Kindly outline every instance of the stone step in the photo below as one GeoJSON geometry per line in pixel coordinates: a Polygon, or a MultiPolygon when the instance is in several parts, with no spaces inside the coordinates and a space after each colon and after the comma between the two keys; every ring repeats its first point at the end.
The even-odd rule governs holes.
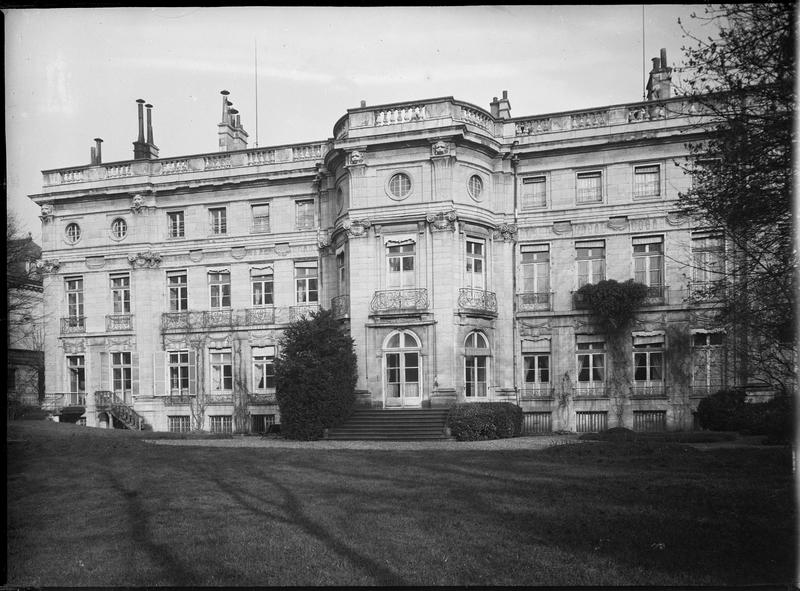
{"type": "Polygon", "coordinates": [[[419,440],[449,439],[445,432],[445,423],[448,409],[363,409],[356,411],[343,425],[329,430],[327,439],[338,440],[419,440]]]}

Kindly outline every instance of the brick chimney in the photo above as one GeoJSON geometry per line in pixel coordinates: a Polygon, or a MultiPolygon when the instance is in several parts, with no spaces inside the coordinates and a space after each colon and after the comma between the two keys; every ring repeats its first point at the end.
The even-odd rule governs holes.
{"type": "Polygon", "coordinates": [[[219,151],[229,151],[246,149],[248,135],[242,126],[239,111],[233,108],[233,103],[227,98],[230,93],[226,90],[220,92],[222,96],[222,120],[218,125],[219,151]]]}
{"type": "Polygon", "coordinates": [[[501,119],[510,119],[510,109],[511,109],[507,90],[502,90],[502,97],[499,101],[497,97],[493,97],[493,101],[490,104],[490,111],[493,117],[501,119]]]}
{"type": "Polygon", "coordinates": [[[647,96],[647,100],[661,100],[670,98],[671,94],[671,76],[672,68],[667,66],[667,61],[666,48],[660,49],[660,57],[652,58],[652,69],[650,73],[646,88],[647,96]]]}
{"type": "Polygon", "coordinates": [[[158,148],[153,142],[152,117],[151,110],[153,106],[142,99],[137,99],[138,113],[138,139],[133,143],[134,147],[134,159],[154,159],[158,158],[158,148]],[[147,140],[145,140],[143,107],[147,107],[147,140]]]}

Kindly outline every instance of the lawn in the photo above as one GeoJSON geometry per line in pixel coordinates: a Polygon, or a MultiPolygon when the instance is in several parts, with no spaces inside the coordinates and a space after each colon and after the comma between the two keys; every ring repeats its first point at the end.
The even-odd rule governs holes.
{"type": "Polygon", "coordinates": [[[540,450],[474,451],[408,451],[185,447],[152,445],[133,432],[96,430],[41,421],[9,422],[7,476],[7,584],[17,586],[522,585],[572,586],[583,585],[787,585],[793,582],[796,555],[794,490],[790,449],[771,447],[701,451],[679,443],[579,443],[540,450]]]}

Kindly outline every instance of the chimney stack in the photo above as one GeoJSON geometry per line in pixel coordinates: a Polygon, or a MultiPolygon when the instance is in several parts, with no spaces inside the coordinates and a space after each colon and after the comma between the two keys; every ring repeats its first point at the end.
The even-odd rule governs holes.
{"type": "Polygon", "coordinates": [[[137,141],[133,143],[134,147],[134,159],[154,159],[158,158],[158,149],[153,142],[152,119],[151,110],[153,106],[142,99],[137,99],[139,131],[137,141]],[[144,126],[143,107],[147,107],[147,141],[145,141],[144,126]]]}
{"type": "Polygon", "coordinates": [[[233,108],[233,103],[227,99],[230,93],[226,90],[222,90],[221,94],[223,98],[223,108],[221,121],[218,125],[218,138],[219,151],[228,151],[246,149],[248,135],[241,125],[241,119],[238,110],[233,108]]]}
{"type": "Polygon", "coordinates": [[[94,138],[96,145],[91,148],[91,165],[98,165],[102,163],[101,144],[104,141],[100,138],[94,138]]]}
{"type": "Polygon", "coordinates": [[[490,106],[490,112],[494,118],[505,119],[510,119],[510,109],[511,109],[507,90],[503,90],[501,100],[494,96],[490,106]]]}
{"type": "Polygon", "coordinates": [[[672,68],[667,66],[667,59],[666,48],[661,48],[659,57],[652,58],[653,65],[649,77],[646,88],[647,101],[669,99],[671,95],[671,76],[672,68]]]}

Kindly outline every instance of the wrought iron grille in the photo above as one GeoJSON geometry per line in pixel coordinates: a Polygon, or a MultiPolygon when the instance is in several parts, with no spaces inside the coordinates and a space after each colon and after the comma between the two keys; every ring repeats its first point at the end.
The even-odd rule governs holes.
{"type": "Polygon", "coordinates": [[[398,312],[411,312],[427,310],[429,305],[428,299],[427,289],[397,289],[395,290],[388,290],[376,291],[371,302],[370,307],[373,312],[381,312],[385,313],[398,312]]]}
{"type": "Polygon", "coordinates": [[[460,309],[476,311],[493,314],[497,314],[497,306],[496,293],[480,289],[468,288],[463,288],[459,289],[458,305],[460,309]]]}

